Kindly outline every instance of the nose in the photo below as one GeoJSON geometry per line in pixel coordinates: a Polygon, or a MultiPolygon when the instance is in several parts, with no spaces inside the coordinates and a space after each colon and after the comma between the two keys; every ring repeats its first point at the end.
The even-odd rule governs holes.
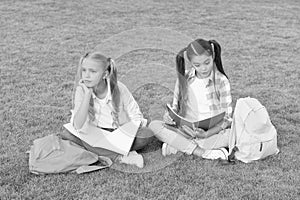
{"type": "Polygon", "coordinates": [[[207,71],[208,69],[208,67],[207,66],[203,66],[202,69],[203,71],[207,71]]]}
{"type": "Polygon", "coordinates": [[[208,67],[207,65],[200,65],[198,69],[201,71],[207,71],[208,67]]]}

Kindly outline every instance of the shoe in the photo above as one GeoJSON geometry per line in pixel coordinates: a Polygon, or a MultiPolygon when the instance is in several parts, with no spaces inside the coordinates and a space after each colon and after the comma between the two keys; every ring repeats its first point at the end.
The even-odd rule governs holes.
{"type": "Polygon", "coordinates": [[[228,152],[225,148],[221,148],[219,149],[205,150],[204,154],[203,152],[202,158],[209,159],[213,160],[216,159],[228,160],[228,156],[229,154],[228,152]]]}
{"type": "Polygon", "coordinates": [[[144,160],[142,156],[142,155],[139,154],[135,151],[130,151],[128,155],[126,156],[120,156],[119,158],[119,162],[122,163],[132,165],[134,165],[140,168],[143,168],[144,166],[144,160]]]}
{"type": "Polygon", "coordinates": [[[164,157],[168,155],[175,154],[179,151],[178,150],[172,147],[166,143],[163,143],[162,148],[162,154],[164,157]]]}

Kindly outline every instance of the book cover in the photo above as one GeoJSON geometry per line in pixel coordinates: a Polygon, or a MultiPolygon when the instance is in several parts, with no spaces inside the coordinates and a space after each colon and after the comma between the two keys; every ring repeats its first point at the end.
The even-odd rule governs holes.
{"type": "Polygon", "coordinates": [[[89,125],[84,127],[79,131],[76,130],[70,122],[63,126],[71,133],[93,147],[98,147],[110,150],[123,155],[127,155],[129,152],[134,140],[139,127],[140,123],[130,121],[112,132],[107,131],[93,125],[89,125]]]}
{"type": "Polygon", "coordinates": [[[166,105],[167,109],[167,110],[171,118],[173,119],[177,126],[181,126],[185,125],[191,128],[192,130],[195,126],[196,127],[200,128],[206,131],[207,130],[213,127],[224,119],[225,113],[226,112],[223,112],[217,115],[210,118],[205,119],[200,121],[194,122],[192,122],[179,115],[173,110],[169,104],[166,105]]]}

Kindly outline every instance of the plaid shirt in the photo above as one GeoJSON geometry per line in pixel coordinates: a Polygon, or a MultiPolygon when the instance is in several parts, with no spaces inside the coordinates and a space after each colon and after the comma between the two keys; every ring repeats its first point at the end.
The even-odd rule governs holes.
{"type": "MultiPolygon", "coordinates": [[[[221,73],[217,70],[216,69],[215,73],[212,73],[208,80],[206,87],[208,90],[207,100],[209,101],[209,107],[213,117],[215,115],[224,112],[226,113],[223,122],[219,125],[223,129],[227,128],[231,125],[232,119],[232,99],[230,89],[230,84],[228,79],[221,73]]],[[[177,79],[174,92],[173,102],[172,106],[174,110],[178,110],[178,107],[179,83],[177,79]]],[[[196,78],[194,69],[190,69],[188,73],[188,85],[192,83],[192,81],[196,78]]]]}

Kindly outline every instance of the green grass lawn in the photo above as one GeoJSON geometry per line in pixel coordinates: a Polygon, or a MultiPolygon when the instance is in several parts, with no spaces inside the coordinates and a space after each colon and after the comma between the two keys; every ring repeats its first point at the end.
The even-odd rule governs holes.
{"type": "MultiPolygon", "coordinates": [[[[299,68],[300,40],[300,2],[296,0],[258,0],[250,1],[238,0],[160,1],[156,0],[126,1],[68,0],[63,1],[45,0],[12,1],[2,0],[0,4],[0,41],[1,51],[0,55],[1,93],[0,116],[1,143],[0,148],[0,199],[185,199],[300,199],[300,138],[299,134],[300,112],[300,72],[299,68]],[[197,38],[214,39],[220,43],[223,49],[223,64],[231,82],[234,103],[239,98],[249,96],[257,98],[268,110],[271,118],[278,131],[278,144],[281,152],[277,155],[249,164],[238,163],[230,166],[221,166],[214,162],[191,156],[177,156],[163,159],[159,153],[160,143],[156,140],[141,152],[145,157],[146,165],[145,169],[135,171],[124,166],[116,166],[109,169],[81,175],[69,174],[61,174],[38,176],[29,173],[27,152],[34,139],[47,135],[64,131],[62,125],[69,121],[74,78],[80,56],[94,48],[111,49],[117,45],[121,47],[140,44],[135,38],[120,34],[129,30],[143,27],[157,27],[172,30],[193,39],[197,38]],[[102,42],[119,34],[118,39],[101,46],[102,42]]],[[[174,51],[169,51],[168,46],[161,49],[137,48],[116,57],[120,80],[124,82],[135,96],[146,118],[151,119],[161,118],[164,103],[170,101],[175,80],[174,51]]],[[[172,45],[187,42],[171,34],[155,45],[166,43],[172,45]]],[[[148,36],[160,36],[150,33],[143,38],[149,42],[148,36]]]]}

